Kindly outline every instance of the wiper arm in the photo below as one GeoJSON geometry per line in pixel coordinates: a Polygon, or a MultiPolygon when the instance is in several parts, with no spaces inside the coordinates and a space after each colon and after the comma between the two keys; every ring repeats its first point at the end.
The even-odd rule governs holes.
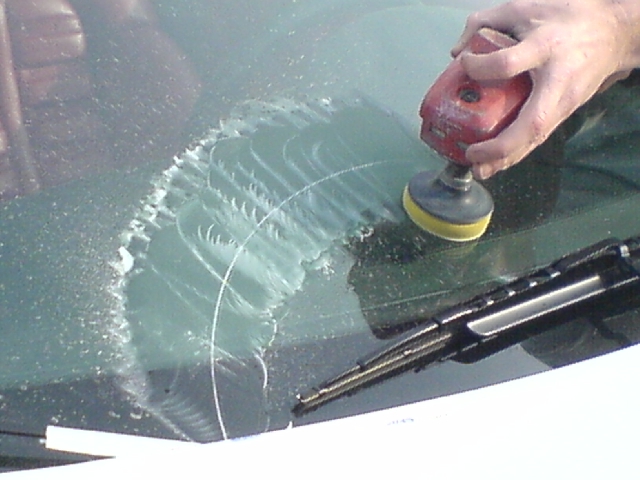
{"type": "Polygon", "coordinates": [[[380,351],[361,359],[350,369],[303,394],[299,394],[293,412],[297,416],[310,412],[331,401],[412,369],[419,370],[443,360],[476,361],[559,324],[560,319],[549,320],[568,307],[579,305],[627,288],[634,288],[640,284],[640,236],[623,241],[613,239],[605,240],[566,256],[530,274],[442,311],[434,316],[415,320],[420,326],[401,335],[380,351]]]}

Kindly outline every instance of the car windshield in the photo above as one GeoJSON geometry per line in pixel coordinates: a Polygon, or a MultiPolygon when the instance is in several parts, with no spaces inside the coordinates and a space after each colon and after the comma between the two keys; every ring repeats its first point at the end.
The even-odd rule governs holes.
{"type": "Polygon", "coordinates": [[[625,238],[639,234],[640,157],[638,105],[640,99],[634,76],[590,101],[524,162],[486,182],[497,206],[488,232],[477,241],[461,244],[438,239],[417,228],[402,211],[401,194],[410,177],[423,170],[441,169],[444,160],[420,141],[418,108],[426,91],[450,60],[449,52],[471,11],[483,6],[481,1],[395,0],[273,0],[260,2],[208,0],[138,1],[7,0],[0,3],[0,43],[10,47],[2,68],[18,96],[2,98],[3,152],[0,177],[0,462],[6,470],[83,459],[44,451],[39,442],[48,424],[202,442],[216,441],[365,412],[480,387],[579,361],[638,341],[638,305],[621,310],[606,306],[471,365],[447,361],[434,368],[398,376],[297,419],[290,413],[298,393],[333,376],[408,328],[406,319],[432,314],[533,270],[579,248],[609,237],[625,238]]]}

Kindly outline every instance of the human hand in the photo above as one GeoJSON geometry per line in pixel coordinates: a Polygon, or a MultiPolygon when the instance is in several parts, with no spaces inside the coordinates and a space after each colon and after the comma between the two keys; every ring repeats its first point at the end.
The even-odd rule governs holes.
{"type": "Polygon", "coordinates": [[[484,179],[518,162],[546,139],[558,125],[595,94],[628,75],[632,69],[640,66],[640,2],[633,0],[515,0],[497,7],[470,15],[459,42],[452,50],[452,56],[461,55],[462,65],[470,77],[480,81],[509,78],[529,70],[533,85],[532,92],[514,122],[493,139],[472,145],[467,149],[466,156],[472,164],[475,177],[484,179]],[[512,35],[520,41],[512,47],[487,54],[473,54],[462,50],[474,33],[482,27],[489,27],[512,35]]]}

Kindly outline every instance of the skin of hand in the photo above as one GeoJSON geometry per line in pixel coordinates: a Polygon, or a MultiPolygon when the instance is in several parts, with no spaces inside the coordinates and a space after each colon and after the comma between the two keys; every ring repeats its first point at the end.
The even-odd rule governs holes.
{"type": "Polygon", "coordinates": [[[557,126],[595,94],[627,76],[633,68],[640,66],[640,2],[636,0],[515,0],[496,7],[470,15],[459,41],[451,52],[454,57],[460,56],[464,68],[469,76],[479,81],[506,79],[526,71],[530,73],[533,85],[531,94],[514,122],[493,139],[470,146],[465,154],[473,166],[474,177],[485,179],[517,163],[548,137],[557,126]],[[513,36],[520,42],[512,47],[487,54],[473,54],[463,49],[474,33],[482,27],[489,27],[513,36]]]}

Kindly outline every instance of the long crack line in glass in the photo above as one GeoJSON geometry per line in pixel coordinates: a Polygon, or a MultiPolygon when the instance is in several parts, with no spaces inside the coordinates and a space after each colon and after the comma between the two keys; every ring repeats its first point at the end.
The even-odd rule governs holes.
{"type": "Polygon", "coordinates": [[[211,368],[213,392],[212,392],[218,415],[218,421],[223,433],[225,439],[228,437],[221,413],[215,375],[215,339],[216,329],[220,313],[222,298],[226,289],[230,277],[240,253],[246,246],[254,235],[270,217],[274,213],[282,208],[292,200],[318,185],[324,182],[348,173],[378,165],[389,163],[390,161],[384,162],[375,162],[343,170],[335,173],[315,182],[296,192],[286,199],[263,218],[258,224],[256,228],[238,248],[237,254],[233,257],[223,279],[222,285],[219,291],[218,298],[215,308],[212,326],[211,345],[211,368]]]}
{"type": "Polygon", "coordinates": [[[361,99],[345,101],[327,101],[299,103],[284,99],[274,102],[250,102],[195,147],[186,152],[162,177],[130,230],[136,233],[125,242],[126,256],[130,256],[128,272],[144,270],[158,273],[158,278],[196,318],[207,318],[206,311],[199,311],[198,301],[209,301],[205,286],[181,283],[182,270],[168,275],[164,263],[157,265],[158,255],[153,243],[162,242],[162,229],[173,224],[189,253],[219,286],[212,309],[209,341],[199,343],[208,345],[210,376],[215,415],[222,438],[230,437],[221,405],[217,374],[219,358],[239,358],[234,351],[223,348],[219,340],[219,325],[224,308],[239,322],[242,316],[260,318],[268,323],[270,334],[261,341],[248,339],[252,356],[263,372],[262,387],[268,386],[268,368],[259,352],[272,342],[278,328],[270,313],[302,287],[308,269],[321,268],[313,265],[335,242],[343,244],[351,237],[366,236],[371,223],[379,221],[398,222],[405,218],[396,197],[405,178],[425,165],[424,150],[393,115],[361,99]],[[134,237],[142,240],[142,247],[129,248],[134,237]],[[393,176],[397,185],[390,188],[388,183],[393,176]]]}

